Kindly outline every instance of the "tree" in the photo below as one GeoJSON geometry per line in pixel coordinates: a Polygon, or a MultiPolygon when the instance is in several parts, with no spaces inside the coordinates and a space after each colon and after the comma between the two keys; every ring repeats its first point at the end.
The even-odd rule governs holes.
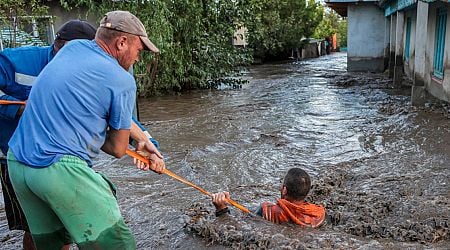
{"type": "Polygon", "coordinates": [[[238,71],[240,66],[249,64],[253,59],[253,55],[262,57],[278,55],[293,47],[299,46],[302,38],[311,36],[322,17],[321,7],[312,0],[307,4],[302,0],[147,0],[112,1],[108,0],[96,1],[88,0],[60,0],[61,4],[69,9],[78,6],[87,6],[90,12],[100,17],[105,13],[115,9],[127,10],[137,15],[148,29],[150,38],[162,52],[158,57],[146,53],[140,62],[135,65],[135,71],[138,82],[139,94],[147,96],[158,92],[177,91],[195,88],[206,88],[214,86],[216,82],[223,82],[229,75],[238,71]],[[249,46],[245,48],[238,48],[232,45],[233,34],[239,25],[248,28],[249,46]]]}
{"type": "Polygon", "coordinates": [[[317,27],[314,33],[313,37],[318,39],[322,39],[330,37],[334,34],[337,34],[338,46],[341,47],[347,47],[347,20],[339,16],[335,11],[331,9],[327,9],[324,13],[323,19],[317,27]]]}
{"type": "Polygon", "coordinates": [[[338,42],[338,46],[342,48],[343,47],[347,47],[347,37],[348,23],[347,19],[343,19],[339,21],[339,24],[337,30],[338,42]]]}
{"type": "Polygon", "coordinates": [[[324,15],[322,20],[314,32],[313,38],[322,39],[329,37],[330,37],[334,34],[337,33],[339,25],[340,25],[341,19],[337,13],[333,10],[328,8],[327,10],[323,12],[324,15]]]}
{"type": "Polygon", "coordinates": [[[297,47],[301,47],[302,43],[302,38],[306,38],[310,37],[322,18],[322,8],[319,4],[312,0],[306,5],[306,1],[290,0],[284,0],[280,1],[272,0],[250,0],[252,7],[252,18],[248,24],[249,28],[250,45],[255,51],[255,56],[260,58],[273,57],[279,55],[283,55],[286,51],[297,47]]]}
{"type": "Polygon", "coordinates": [[[148,29],[150,38],[157,46],[161,52],[158,57],[145,52],[141,61],[135,65],[135,72],[137,77],[140,94],[146,96],[161,92],[180,91],[186,89],[210,87],[210,82],[227,76],[235,71],[239,65],[248,64],[251,60],[251,55],[247,51],[236,48],[231,43],[236,24],[242,22],[243,16],[246,9],[240,7],[245,1],[238,0],[230,1],[202,0],[161,0],[157,1],[143,0],[118,1],[62,0],[63,4],[68,8],[76,6],[87,6],[91,12],[100,17],[105,13],[115,9],[128,10],[138,17],[148,29]]]}

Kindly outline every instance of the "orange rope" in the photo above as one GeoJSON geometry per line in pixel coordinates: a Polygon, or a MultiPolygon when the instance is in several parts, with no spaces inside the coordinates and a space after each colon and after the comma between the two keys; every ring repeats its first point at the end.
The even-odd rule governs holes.
{"type": "MultiPolygon", "coordinates": [[[[163,173],[168,175],[175,179],[176,179],[190,186],[204,194],[210,197],[212,196],[212,194],[201,188],[181,177],[177,175],[171,171],[167,169],[164,169],[163,173]]],[[[149,165],[150,163],[149,159],[138,153],[127,148],[126,153],[126,154],[143,162],[149,165]]],[[[231,199],[227,199],[227,202],[232,205],[244,212],[246,213],[250,213],[250,211],[246,208],[235,201],[231,199]]]]}
{"type": "Polygon", "coordinates": [[[24,101],[14,101],[4,100],[0,100],[0,105],[24,105],[27,103],[24,101]]]}

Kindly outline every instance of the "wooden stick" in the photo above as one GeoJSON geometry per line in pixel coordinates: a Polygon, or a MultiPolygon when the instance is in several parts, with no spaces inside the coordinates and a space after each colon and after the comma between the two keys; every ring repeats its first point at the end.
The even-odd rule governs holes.
{"type": "MultiPolygon", "coordinates": [[[[188,185],[199,191],[204,194],[210,197],[212,196],[212,194],[201,188],[181,177],[177,175],[171,171],[167,169],[164,169],[163,173],[168,175],[175,179],[179,180],[179,181],[188,185]]],[[[142,155],[137,152],[127,149],[126,154],[132,157],[149,165],[150,165],[150,161],[146,157],[142,155]]],[[[250,211],[245,207],[241,205],[235,201],[231,199],[227,199],[227,202],[232,205],[244,212],[246,213],[250,213],[250,211]]]]}
{"type": "MultiPolygon", "coordinates": [[[[164,169],[163,173],[168,175],[175,179],[176,179],[192,187],[206,195],[210,197],[213,196],[208,192],[183,178],[179,176],[167,169],[164,169]]],[[[150,165],[150,161],[145,157],[136,152],[129,149],[126,149],[126,154],[143,162],[149,165],[150,165]]],[[[227,199],[227,202],[232,205],[244,212],[246,213],[250,213],[250,211],[246,208],[235,201],[231,199],[227,199]]],[[[0,105],[24,105],[27,103],[24,101],[16,101],[0,100],[0,105]]]]}
{"type": "Polygon", "coordinates": [[[27,103],[24,101],[16,101],[4,100],[0,100],[0,105],[24,105],[27,103]]]}

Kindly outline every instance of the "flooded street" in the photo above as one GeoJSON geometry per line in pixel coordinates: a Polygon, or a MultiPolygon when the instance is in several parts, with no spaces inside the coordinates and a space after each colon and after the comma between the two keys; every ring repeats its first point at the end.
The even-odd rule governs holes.
{"type": "MultiPolygon", "coordinates": [[[[102,154],[94,168],[110,177],[118,187],[118,197],[122,213],[135,235],[139,249],[272,248],[404,249],[449,249],[450,203],[450,124],[448,106],[429,102],[425,108],[410,107],[410,88],[394,90],[390,81],[381,74],[350,74],[346,72],[346,53],[336,53],[324,57],[303,61],[253,66],[245,76],[250,82],[238,90],[194,91],[177,96],[166,96],[140,101],[140,118],[152,134],[160,143],[168,169],[211,192],[230,191],[233,199],[250,208],[254,208],[264,201],[275,202],[279,194],[280,181],[290,167],[301,167],[310,174],[313,184],[308,200],[325,206],[327,210],[327,223],[318,229],[303,229],[294,225],[275,225],[258,218],[244,216],[233,207],[230,215],[216,219],[210,199],[199,192],[167,176],[137,170],[128,156],[118,160],[102,154]]],[[[0,249],[21,249],[20,233],[8,231],[2,200],[0,206],[0,249]]]]}

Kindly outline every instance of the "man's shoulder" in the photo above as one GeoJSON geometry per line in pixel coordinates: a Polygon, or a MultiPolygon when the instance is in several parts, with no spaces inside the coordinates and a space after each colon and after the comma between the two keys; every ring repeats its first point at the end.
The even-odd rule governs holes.
{"type": "Polygon", "coordinates": [[[42,69],[51,59],[52,51],[52,47],[50,46],[45,47],[27,46],[28,47],[10,48],[6,49],[0,54],[5,58],[14,66],[15,70],[21,73],[26,73],[32,75],[37,75],[42,69]]]}
{"type": "Polygon", "coordinates": [[[23,46],[25,47],[12,48],[8,48],[2,51],[1,54],[2,54],[8,58],[25,57],[35,56],[48,55],[48,54],[52,49],[52,47],[50,46],[38,47],[40,46],[23,46]]]}

